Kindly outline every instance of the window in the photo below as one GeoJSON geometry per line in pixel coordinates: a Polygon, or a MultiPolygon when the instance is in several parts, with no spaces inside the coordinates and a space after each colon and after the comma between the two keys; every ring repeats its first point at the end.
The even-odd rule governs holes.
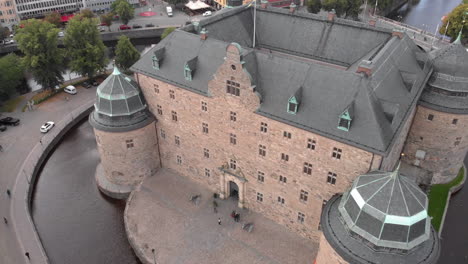
{"type": "Polygon", "coordinates": [[[327,183],[329,183],[333,185],[335,185],[336,181],[337,174],[332,172],[328,172],[327,181],[327,183]]]}
{"type": "Polygon", "coordinates": [[[174,90],[169,90],[170,99],[175,99],[175,94],[174,90]]]}
{"type": "Polygon", "coordinates": [[[341,159],[342,150],[335,147],[333,149],[332,157],[336,159],[341,159]]]}
{"type": "Polygon", "coordinates": [[[303,190],[301,190],[300,193],[300,201],[303,202],[307,202],[308,198],[308,192],[303,190]]]}
{"type": "Polygon", "coordinates": [[[282,153],[281,156],[281,160],[285,161],[289,161],[289,155],[284,153],[282,153]]]}
{"type": "Polygon", "coordinates": [[[165,139],[166,135],[164,130],[162,129],[160,129],[160,134],[161,138],[165,139]]]}
{"type": "Polygon", "coordinates": [[[211,156],[209,154],[209,150],[205,148],[204,149],[204,156],[205,158],[209,158],[211,156]]]}
{"type": "Polygon", "coordinates": [[[315,150],[316,145],[316,141],[311,139],[308,139],[307,146],[308,149],[315,150]]]}
{"type": "Polygon", "coordinates": [[[458,121],[458,119],[453,119],[452,122],[453,125],[456,125],[458,121]]]}
{"type": "Polygon", "coordinates": [[[288,102],[288,111],[286,112],[293,114],[295,114],[297,111],[297,106],[299,105],[293,102],[288,102]]]}
{"type": "Polygon", "coordinates": [[[279,196],[277,198],[278,203],[282,205],[285,203],[285,199],[279,196]]]}
{"type": "Polygon", "coordinates": [[[427,118],[428,120],[432,121],[434,117],[434,115],[430,114],[429,114],[427,118]]]}
{"type": "Polygon", "coordinates": [[[236,139],[236,135],[231,133],[230,136],[230,144],[236,145],[237,140],[236,139]]]}
{"type": "Polygon", "coordinates": [[[266,133],[268,129],[268,127],[267,123],[261,122],[261,126],[260,130],[261,132],[266,133]]]}
{"type": "Polygon", "coordinates": [[[263,202],[263,194],[258,192],[257,193],[257,201],[259,202],[263,202]]]}
{"type": "Polygon", "coordinates": [[[208,134],[208,124],[206,123],[202,123],[202,131],[204,134],[208,134]]]}
{"type": "Polygon", "coordinates": [[[259,145],[259,155],[264,157],[265,155],[266,157],[266,146],[263,145],[259,145]]]}
{"type": "Polygon", "coordinates": [[[353,114],[352,116],[353,110],[352,112],[353,106],[354,105],[350,105],[340,116],[339,119],[339,123],[337,128],[344,131],[349,131],[352,119],[353,119],[353,114]]]}
{"type": "Polygon", "coordinates": [[[260,182],[264,182],[264,173],[260,171],[258,171],[257,180],[260,182]]]}
{"type": "Polygon", "coordinates": [[[286,131],[284,131],[283,136],[286,138],[291,139],[291,133],[286,131]]]}
{"type": "Polygon", "coordinates": [[[454,146],[458,146],[459,145],[461,141],[461,137],[457,137],[455,143],[454,141],[454,146]]]}
{"type": "Polygon", "coordinates": [[[133,139],[129,139],[131,140],[126,140],[126,144],[127,148],[133,148],[134,146],[133,139]]]}
{"type": "Polygon", "coordinates": [[[236,70],[236,66],[235,65],[231,65],[231,69],[234,70],[236,70]]]}
{"type": "Polygon", "coordinates": [[[287,181],[287,177],[285,177],[281,175],[279,177],[279,181],[283,183],[286,183],[287,181]]]}
{"type": "Polygon", "coordinates": [[[160,116],[161,115],[163,114],[162,109],[163,108],[159,105],[157,105],[157,112],[160,116]]]}
{"type": "Polygon", "coordinates": [[[237,117],[236,113],[231,111],[230,114],[230,120],[234,122],[237,121],[237,117]]]}
{"type": "Polygon", "coordinates": [[[182,164],[182,160],[181,156],[177,155],[177,164],[181,165],[182,164]]]}
{"type": "Polygon", "coordinates": [[[201,102],[201,107],[202,111],[205,111],[206,113],[207,109],[207,103],[205,102],[201,102]]]}
{"type": "Polygon", "coordinates": [[[175,144],[178,146],[180,146],[180,140],[179,136],[175,136],[175,144]]]}
{"type": "Polygon", "coordinates": [[[304,214],[300,212],[298,212],[298,216],[297,221],[300,223],[304,223],[305,218],[305,214],[304,214]]]}
{"type": "Polygon", "coordinates": [[[159,86],[156,84],[154,84],[154,91],[155,93],[159,93],[159,86]]]}
{"type": "Polygon", "coordinates": [[[177,112],[173,111],[172,112],[172,120],[177,122],[178,118],[177,117],[177,112]]]}
{"type": "Polygon", "coordinates": [[[205,175],[206,177],[210,177],[210,170],[206,168],[205,169],[205,175]]]}
{"type": "Polygon", "coordinates": [[[239,96],[240,94],[240,88],[239,90],[240,85],[239,83],[229,80],[227,80],[226,83],[226,92],[235,96],[239,96]]]}
{"type": "Polygon", "coordinates": [[[192,71],[188,65],[187,63],[184,68],[184,76],[186,80],[191,81],[192,81],[192,71]]]}
{"type": "Polygon", "coordinates": [[[312,164],[305,162],[304,165],[303,169],[303,173],[305,173],[309,175],[311,175],[312,171],[312,166],[313,168],[312,164]]]}
{"type": "Polygon", "coordinates": [[[236,160],[232,160],[231,158],[230,163],[230,168],[234,170],[237,168],[237,164],[236,160]]]}

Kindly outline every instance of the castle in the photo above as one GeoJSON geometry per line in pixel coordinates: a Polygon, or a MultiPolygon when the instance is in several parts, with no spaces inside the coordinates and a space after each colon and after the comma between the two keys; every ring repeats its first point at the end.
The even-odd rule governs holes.
{"type": "Polygon", "coordinates": [[[296,13],[294,4],[290,10],[269,8],[264,0],[256,12],[254,37],[254,7],[243,6],[225,11],[202,21],[193,23],[175,31],[144,55],[132,68],[133,79],[115,70],[98,88],[95,109],[90,116],[102,161],[95,172],[99,188],[110,197],[125,198],[146,177],[150,177],[161,167],[168,168],[208,187],[222,198],[234,197],[238,199],[238,206],[259,212],[302,236],[322,241],[316,263],[395,263],[384,256],[387,252],[397,252],[403,261],[410,260],[416,263],[436,263],[440,243],[427,215],[427,198],[412,180],[400,175],[397,165],[400,161],[427,172],[425,181],[436,183],[447,182],[455,177],[468,148],[466,127],[468,123],[468,53],[458,39],[446,48],[428,53],[422,50],[403,32],[389,30],[357,22],[339,19],[332,13],[325,18],[309,14],[296,13]],[[384,200],[375,205],[370,192],[383,199],[396,190],[382,194],[377,193],[396,183],[402,188],[394,203],[384,200]],[[363,179],[371,179],[379,184],[361,188],[363,179]],[[405,212],[383,208],[401,208],[402,203],[412,208],[405,212]],[[363,241],[360,246],[355,241],[356,236],[363,241]],[[378,249],[369,251],[369,244],[378,249]],[[348,246],[336,242],[348,241],[348,246]],[[405,190],[412,190],[410,198],[405,190]],[[373,259],[367,259],[373,251],[373,259]]]}

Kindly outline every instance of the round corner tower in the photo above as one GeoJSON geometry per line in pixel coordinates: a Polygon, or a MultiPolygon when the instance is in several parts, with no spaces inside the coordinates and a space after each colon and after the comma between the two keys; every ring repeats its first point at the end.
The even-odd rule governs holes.
{"type": "Polygon", "coordinates": [[[88,118],[93,127],[101,160],[96,169],[96,181],[100,190],[108,196],[119,199],[126,199],[132,190],[146,177],[155,174],[160,166],[155,120],[154,116],[148,111],[145,101],[137,83],[127,76],[123,74],[115,67],[113,72],[97,89],[95,108],[88,118]]]}
{"type": "Polygon", "coordinates": [[[441,49],[428,54],[433,63],[434,70],[423,91],[418,104],[417,111],[404,148],[404,162],[419,167],[432,173],[432,184],[449,182],[457,175],[468,149],[468,52],[461,42],[461,34],[458,39],[453,43],[441,49]]]}
{"type": "Polygon", "coordinates": [[[342,195],[336,195],[329,200],[322,211],[321,220],[322,231],[319,250],[315,264],[342,264],[346,263],[359,264],[384,264],[405,263],[436,264],[440,253],[440,242],[437,233],[430,223],[430,218],[427,213],[428,203],[427,196],[413,181],[402,175],[401,176],[398,167],[394,172],[373,171],[360,176],[355,180],[351,188],[342,195]]]}

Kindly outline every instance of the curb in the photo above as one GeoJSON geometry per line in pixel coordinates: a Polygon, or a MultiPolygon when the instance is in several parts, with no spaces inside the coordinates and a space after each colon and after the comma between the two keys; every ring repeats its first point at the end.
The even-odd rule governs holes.
{"type": "Polygon", "coordinates": [[[457,192],[463,188],[465,182],[467,177],[467,173],[465,164],[463,164],[464,172],[463,178],[460,184],[456,186],[451,187],[448,193],[448,195],[444,211],[438,233],[439,238],[442,238],[442,232],[446,216],[450,201],[451,197],[451,195],[457,192]]]}

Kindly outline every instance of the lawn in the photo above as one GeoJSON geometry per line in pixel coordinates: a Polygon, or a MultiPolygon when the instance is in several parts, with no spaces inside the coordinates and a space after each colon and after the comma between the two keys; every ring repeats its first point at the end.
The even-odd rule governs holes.
{"type": "Polygon", "coordinates": [[[24,96],[20,96],[13,98],[3,103],[2,107],[0,108],[0,112],[13,112],[16,108],[18,104],[22,101],[23,97],[24,96]]]}
{"type": "Polygon", "coordinates": [[[428,213],[432,218],[432,223],[435,229],[439,232],[439,230],[445,209],[445,207],[449,192],[450,188],[459,185],[463,179],[464,173],[464,168],[462,167],[459,172],[456,178],[452,182],[445,184],[436,184],[431,187],[429,194],[429,208],[428,213]]]}

